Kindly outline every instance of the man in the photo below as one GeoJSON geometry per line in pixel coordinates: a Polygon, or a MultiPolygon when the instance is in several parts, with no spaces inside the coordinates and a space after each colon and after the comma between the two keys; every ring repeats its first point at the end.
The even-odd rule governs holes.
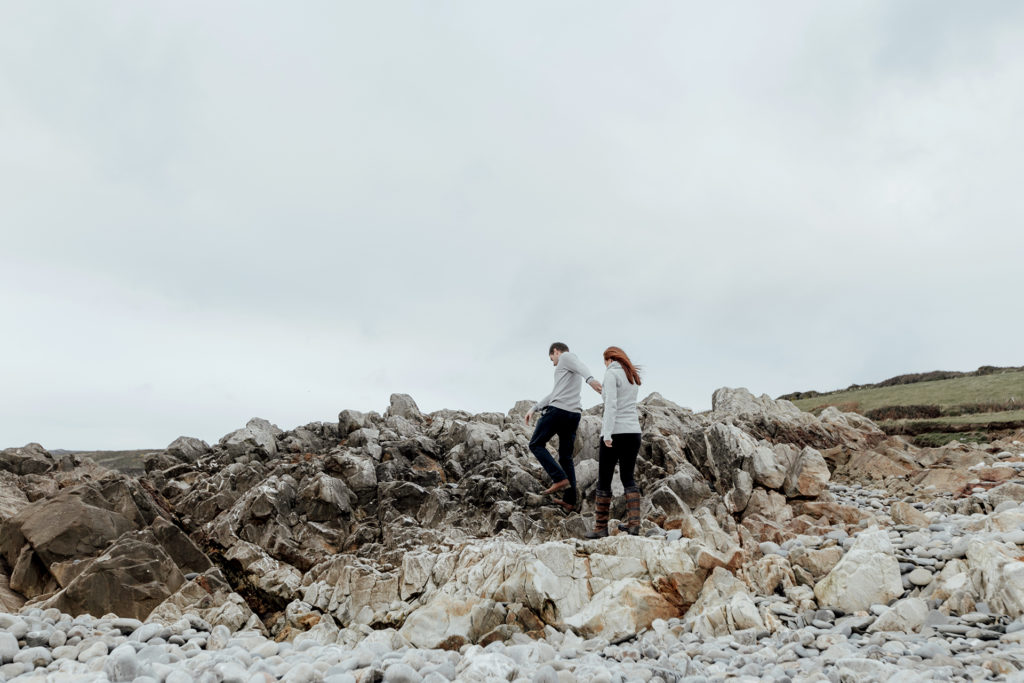
{"type": "Polygon", "coordinates": [[[549,495],[564,490],[562,500],[556,501],[569,511],[575,510],[577,505],[577,492],[573,453],[576,434],[582,412],[581,392],[582,382],[586,381],[597,393],[601,393],[601,385],[565,343],[555,342],[549,346],[549,358],[555,367],[553,390],[530,409],[524,418],[528,426],[534,414],[539,411],[543,411],[536,424],[529,448],[554,482],[543,494],[549,495]],[[556,434],[559,438],[559,462],[556,463],[546,447],[547,442],[556,434]]]}

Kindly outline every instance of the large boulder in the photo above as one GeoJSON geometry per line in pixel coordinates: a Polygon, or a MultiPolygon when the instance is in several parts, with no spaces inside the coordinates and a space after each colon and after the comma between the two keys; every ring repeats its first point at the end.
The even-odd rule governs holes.
{"type": "Polygon", "coordinates": [[[28,543],[45,568],[55,564],[88,558],[105,549],[110,543],[135,526],[125,515],[99,506],[107,502],[91,486],[84,486],[63,491],[54,498],[36,501],[0,525],[0,552],[12,567],[23,548],[28,543]]]}
{"type": "Polygon", "coordinates": [[[565,624],[571,627],[584,637],[600,637],[613,642],[634,636],[642,630],[648,628],[656,618],[665,620],[679,616],[679,610],[649,583],[633,578],[624,578],[608,585],[594,596],[582,610],[565,619],[565,624]]]}
{"type": "Polygon", "coordinates": [[[47,472],[54,468],[56,464],[52,455],[38,443],[32,443],[20,448],[9,448],[0,450],[0,470],[6,470],[18,475],[37,474],[47,472]]]}
{"type": "Polygon", "coordinates": [[[169,455],[183,462],[193,463],[203,456],[211,452],[210,446],[204,441],[193,437],[181,436],[174,440],[167,446],[166,450],[169,455]]]}
{"type": "Polygon", "coordinates": [[[219,443],[234,458],[251,454],[261,458],[271,457],[277,454],[276,437],[284,432],[263,418],[252,418],[244,427],[222,437],[219,443]]]}
{"type": "Polygon", "coordinates": [[[788,472],[784,483],[784,491],[787,496],[793,497],[797,496],[816,497],[825,490],[830,478],[830,472],[824,459],[820,452],[810,447],[805,447],[795,459],[788,472]]]}
{"type": "Polygon", "coordinates": [[[814,586],[814,592],[820,604],[825,607],[837,607],[848,613],[866,609],[875,604],[886,604],[903,594],[903,587],[898,563],[887,532],[876,527],[872,527],[857,536],[852,547],[824,578],[814,586]]]}
{"type": "Polygon", "coordinates": [[[88,613],[98,617],[112,612],[122,617],[145,619],[155,607],[165,600],[184,583],[184,576],[174,561],[164,550],[151,531],[129,531],[121,536],[101,555],[93,560],[71,580],[69,584],[54,595],[37,604],[44,609],[52,607],[69,614],[88,613]]]}
{"type": "Polygon", "coordinates": [[[459,649],[463,644],[475,642],[481,637],[505,621],[507,611],[501,604],[489,599],[472,596],[457,596],[441,592],[430,601],[407,617],[399,633],[417,647],[430,648],[459,649]]]}
{"type": "Polygon", "coordinates": [[[694,632],[706,638],[724,636],[737,631],[750,629],[765,630],[766,626],[745,584],[728,571],[720,567],[715,569],[705,582],[697,602],[692,605],[685,615],[685,619],[692,627],[694,632]]]}
{"type": "Polygon", "coordinates": [[[411,421],[418,422],[422,420],[423,416],[413,398],[407,394],[395,393],[390,396],[389,407],[385,413],[385,418],[395,416],[403,418],[411,421]]]}
{"type": "Polygon", "coordinates": [[[909,597],[896,602],[881,613],[868,629],[869,632],[886,631],[894,631],[902,633],[918,632],[926,621],[929,611],[927,603],[919,597],[909,597]]]}

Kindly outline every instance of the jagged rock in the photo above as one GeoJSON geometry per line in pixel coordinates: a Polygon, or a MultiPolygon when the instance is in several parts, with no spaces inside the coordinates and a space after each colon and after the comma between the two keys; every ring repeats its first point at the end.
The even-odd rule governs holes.
{"type": "Polygon", "coordinates": [[[994,487],[988,491],[988,499],[993,507],[1007,501],[1018,503],[1024,502],[1024,485],[1013,482],[1007,482],[994,487]]]}
{"type": "Polygon", "coordinates": [[[764,555],[755,562],[744,567],[742,575],[747,584],[751,586],[759,595],[770,595],[783,592],[797,585],[797,581],[788,560],[780,555],[764,555]]]}
{"type": "Polygon", "coordinates": [[[830,473],[826,463],[819,451],[805,446],[788,470],[784,484],[784,491],[788,497],[798,495],[812,497],[819,495],[826,487],[830,478],[830,473]]]}
{"type": "Polygon", "coordinates": [[[843,557],[843,549],[837,546],[815,549],[808,549],[801,547],[793,548],[789,554],[789,559],[792,564],[806,569],[815,581],[829,573],[843,557]]]}
{"type": "Polygon", "coordinates": [[[1015,618],[1024,614],[1024,565],[1017,546],[996,541],[986,541],[974,539],[968,543],[967,559],[974,585],[979,592],[979,596],[996,612],[1015,618]]]}
{"type": "Polygon", "coordinates": [[[895,524],[905,524],[914,525],[920,527],[927,527],[930,523],[928,517],[911,505],[902,501],[896,501],[890,507],[890,514],[895,524]]]}
{"type": "Polygon", "coordinates": [[[502,605],[492,600],[473,596],[459,597],[440,592],[436,597],[407,618],[399,633],[417,647],[432,648],[457,649],[467,643],[474,642],[505,621],[506,611],[502,605]]]}
{"type": "Polygon", "coordinates": [[[14,614],[18,612],[25,602],[25,598],[11,589],[8,576],[0,566],[0,612],[14,614]]]}
{"type": "Polygon", "coordinates": [[[193,437],[181,436],[174,440],[167,446],[166,450],[169,455],[181,461],[192,463],[211,452],[210,446],[204,441],[193,437]]]}
{"type": "Polygon", "coordinates": [[[338,519],[340,517],[348,517],[352,512],[356,496],[346,485],[343,480],[321,473],[314,477],[312,481],[299,491],[296,511],[306,515],[309,520],[318,522],[338,519]]]}
{"type": "Polygon", "coordinates": [[[837,607],[847,612],[866,609],[873,604],[885,604],[904,593],[898,564],[887,533],[875,527],[858,534],[852,547],[835,566],[814,588],[814,593],[821,605],[827,607],[837,607]]]}
{"type": "Polygon", "coordinates": [[[155,520],[150,528],[158,542],[168,554],[183,573],[201,573],[207,571],[212,565],[209,559],[184,532],[172,523],[161,517],[155,520]]]}
{"type": "Polygon", "coordinates": [[[384,625],[400,623],[404,613],[389,615],[393,603],[399,600],[399,580],[397,572],[382,572],[359,558],[349,555],[339,555],[311,569],[302,579],[301,599],[323,612],[330,612],[340,624],[347,625],[351,623],[384,625]]]}
{"type": "Polygon", "coordinates": [[[909,597],[896,602],[881,613],[868,629],[868,632],[887,631],[896,631],[904,633],[917,632],[924,625],[928,615],[928,606],[925,601],[917,597],[909,597]]]}
{"type": "Polygon", "coordinates": [[[716,568],[705,582],[699,598],[687,612],[684,618],[691,624],[694,633],[706,638],[722,636],[739,631],[753,628],[761,631],[765,630],[766,626],[744,584],[729,572],[721,568],[716,568]]]}
{"type": "Polygon", "coordinates": [[[366,426],[366,415],[361,412],[353,410],[344,410],[339,413],[338,420],[338,432],[339,438],[344,439],[354,430],[362,428],[366,426]]]}
{"type": "Polygon", "coordinates": [[[397,416],[408,420],[417,422],[422,420],[423,416],[413,398],[406,394],[395,393],[390,396],[389,407],[385,413],[385,417],[397,416]]]}
{"type": "Polygon", "coordinates": [[[18,485],[19,478],[11,472],[0,470],[0,523],[15,515],[30,504],[29,499],[18,485]]]}
{"type": "Polygon", "coordinates": [[[268,609],[282,607],[292,600],[299,592],[302,581],[301,573],[294,567],[273,557],[259,545],[240,540],[225,551],[223,557],[226,563],[253,591],[264,603],[268,609]]]}
{"type": "Polygon", "coordinates": [[[9,448],[0,450],[0,470],[5,470],[18,475],[35,474],[47,472],[55,468],[56,463],[52,455],[38,443],[30,443],[20,448],[9,448]]]}
{"type": "Polygon", "coordinates": [[[206,630],[218,625],[224,625],[232,632],[247,629],[265,630],[264,626],[242,597],[233,591],[219,569],[211,568],[204,573],[185,583],[175,592],[154,608],[146,619],[147,622],[171,625],[183,618],[198,618],[206,622],[206,630]]]}
{"type": "Polygon", "coordinates": [[[336,454],[327,462],[327,471],[339,474],[347,486],[357,495],[360,502],[365,503],[376,494],[378,482],[375,469],[370,459],[350,454],[336,454]]]}
{"type": "Polygon", "coordinates": [[[780,489],[786,480],[787,468],[786,464],[779,461],[774,450],[765,445],[758,445],[753,450],[750,461],[755,484],[771,489],[780,489]]]}
{"type": "Polygon", "coordinates": [[[777,492],[758,488],[753,491],[744,512],[744,516],[760,515],[767,519],[781,524],[793,518],[793,509],[787,504],[785,496],[777,492]]]}
{"type": "Polygon", "coordinates": [[[103,554],[93,560],[65,587],[37,605],[44,609],[53,607],[70,614],[88,613],[98,617],[111,612],[123,617],[145,619],[153,609],[178,589],[184,582],[184,577],[175,563],[163,549],[152,532],[147,530],[128,532],[119,537],[103,554]]]}
{"type": "Polygon", "coordinates": [[[247,455],[255,455],[261,458],[274,456],[277,452],[276,437],[282,433],[280,429],[263,418],[252,418],[244,427],[222,437],[219,443],[231,457],[236,458],[247,455]]]}
{"type": "Polygon", "coordinates": [[[640,631],[649,627],[655,619],[667,619],[679,616],[679,609],[649,584],[632,578],[625,578],[612,583],[596,594],[582,610],[565,619],[565,623],[585,637],[600,637],[613,642],[634,636],[640,631]]]}
{"type": "Polygon", "coordinates": [[[124,515],[96,505],[111,505],[92,485],[84,485],[77,488],[63,491],[54,498],[33,503],[0,524],[0,552],[9,565],[14,566],[25,544],[30,544],[33,552],[45,568],[57,563],[92,557],[135,525],[124,515]]]}

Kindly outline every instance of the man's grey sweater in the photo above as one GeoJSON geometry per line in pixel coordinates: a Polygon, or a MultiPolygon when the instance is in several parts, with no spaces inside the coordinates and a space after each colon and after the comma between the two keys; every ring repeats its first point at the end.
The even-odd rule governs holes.
{"type": "Polygon", "coordinates": [[[589,382],[593,377],[588,368],[572,352],[564,352],[559,355],[558,360],[554,373],[554,388],[549,394],[534,405],[533,410],[536,412],[549,406],[556,407],[571,412],[582,413],[581,389],[583,380],[589,382]]]}
{"type": "Polygon", "coordinates": [[[604,409],[601,434],[602,440],[610,439],[613,434],[630,434],[641,433],[641,427],[638,416],[637,403],[638,385],[630,384],[623,368],[617,361],[613,361],[607,368],[603,384],[603,397],[604,409]]]}

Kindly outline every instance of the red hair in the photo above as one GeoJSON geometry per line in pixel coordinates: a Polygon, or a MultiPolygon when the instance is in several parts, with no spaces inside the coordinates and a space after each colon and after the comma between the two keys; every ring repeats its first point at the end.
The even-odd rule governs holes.
{"type": "Polygon", "coordinates": [[[618,362],[622,367],[630,384],[640,386],[641,382],[639,373],[636,367],[632,363],[627,355],[621,348],[614,346],[610,346],[604,351],[603,358],[606,360],[612,360],[618,362]]]}

